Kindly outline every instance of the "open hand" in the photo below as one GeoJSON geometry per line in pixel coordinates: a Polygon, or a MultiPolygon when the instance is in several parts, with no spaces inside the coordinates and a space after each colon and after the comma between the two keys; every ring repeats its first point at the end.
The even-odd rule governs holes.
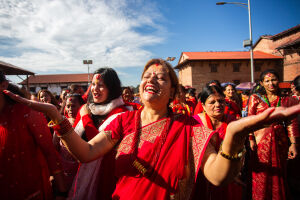
{"type": "MultiPolygon", "coordinates": [[[[285,107],[268,108],[263,112],[259,114],[251,116],[246,117],[236,121],[234,121],[229,124],[228,124],[226,133],[224,143],[226,143],[234,149],[230,150],[237,153],[243,145],[246,137],[250,133],[265,127],[266,125],[270,125],[271,123],[281,121],[285,119],[293,117],[297,117],[295,116],[300,113],[300,104],[294,106],[285,108],[285,107]]],[[[228,146],[226,145],[223,147],[225,148],[228,146]]],[[[229,152],[229,150],[225,152],[229,152]]]]}
{"type": "Polygon", "coordinates": [[[17,102],[28,106],[33,109],[37,111],[43,112],[45,114],[52,120],[56,123],[60,122],[62,120],[62,116],[61,115],[57,109],[53,104],[38,102],[27,99],[13,93],[7,90],[3,90],[3,92],[7,95],[13,100],[17,102]]]}

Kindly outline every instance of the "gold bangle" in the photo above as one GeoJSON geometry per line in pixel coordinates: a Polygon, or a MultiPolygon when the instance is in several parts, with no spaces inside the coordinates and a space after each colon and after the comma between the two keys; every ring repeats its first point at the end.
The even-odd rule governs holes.
{"type": "Polygon", "coordinates": [[[243,147],[243,149],[239,152],[233,155],[230,155],[223,152],[222,147],[223,142],[222,142],[219,149],[219,154],[223,157],[229,160],[234,161],[238,161],[242,159],[240,158],[242,158],[246,151],[245,147],[243,147]]]}

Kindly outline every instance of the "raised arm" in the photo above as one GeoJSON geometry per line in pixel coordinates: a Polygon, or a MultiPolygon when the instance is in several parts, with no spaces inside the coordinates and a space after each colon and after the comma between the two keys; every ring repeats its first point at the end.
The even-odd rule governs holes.
{"type": "Polygon", "coordinates": [[[255,131],[275,121],[282,120],[291,117],[295,117],[300,111],[300,105],[287,108],[280,107],[276,108],[270,108],[263,112],[257,115],[246,117],[236,121],[232,122],[228,125],[226,134],[223,142],[222,147],[223,157],[219,151],[219,154],[209,148],[206,150],[202,166],[203,173],[210,182],[215,185],[222,185],[232,181],[236,177],[239,172],[241,168],[242,160],[237,158],[239,153],[243,151],[245,138],[247,137],[249,132],[255,131]],[[225,158],[224,154],[229,156],[225,158]]]}
{"type": "Polygon", "coordinates": [[[55,106],[51,104],[39,102],[32,101],[21,97],[10,92],[6,90],[2,91],[11,98],[17,102],[27,105],[33,109],[45,113],[53,122],[54,126],[59,125],[57,128],[57,132],[61,135],[60,137],[65,145],[74,156],[81,162],[88,162],[93,160],[104,155],[110,150],[112,149],[117,142],[117,140],[112,140],[109,135],[105,134],[105,132],[100,133],[88,142],[84,141],[80,136],[76,134],[73,128],[65,123],[69,123],[68,120],[64,119],[55,106]],[[68,127],[70,128],[63,128],[68,127]]]}

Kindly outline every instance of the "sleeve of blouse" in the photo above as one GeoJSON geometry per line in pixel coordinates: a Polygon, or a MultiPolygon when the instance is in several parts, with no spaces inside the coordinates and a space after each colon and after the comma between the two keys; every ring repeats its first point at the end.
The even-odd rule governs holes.
{"type": "MultiPolygon", "coordinates": [[[[287,127],[288,137],[298,137],[300,136],[299,129],[299,123],[297,117],[297,116],[292,119],[293,120],[288,120],[287,123],[287,127]]],[[[288,107],[295,105],[299,104],[298,103],[298,101],[296,99],[292,98],[289,99],[288,107]]]]}
{"type": "Polygon", "coordinates": [[[248,110],[248,116],[255,115],[256,115],[257,108],[258,102],[256,95],[252,95],[249,97],[248,110]]]}
{"type": "Polygon", "coordinates": [[[98,129],[96,128],[92,119],[89,114],[85,114],[87,115],[82,116],[82,121],[85,131],[88,141],[92,139],[94,137],[99,133],[98,129]]]}
{"type": "Polygon", "coordinates": [[[122,122],[122,118],[123,114],[120,115],[118,115],[109,125],[108,124],[104,130],[105,132],[109,132],[111,136],[111,139],[116,139],[118,140],[122,138],[123,136],[122,122]]]}
{"type": "Polygon", "coordinates": [[[46,119],[43,114],[40,113],[33,110],[32,109],[29,113],[27,120],[27,125],[29,129],[29,130],[40,149],[46,160],[51,174],[55,174],[61,171],[62,167],[60,157],[54,146],[52,142],[52,135],[51,135],[49,127],[48,128],[46,119]]]}

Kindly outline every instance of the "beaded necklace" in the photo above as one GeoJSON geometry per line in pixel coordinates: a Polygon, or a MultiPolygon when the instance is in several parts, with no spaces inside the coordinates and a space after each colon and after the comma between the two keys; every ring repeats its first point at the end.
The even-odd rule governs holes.
{"type": "MultiPolygon", "coordinates": [[[[276,107],[280,107],[281,105],[281,97],[278,97],[277,95],[277,103],[276,107]]],[[[271,105],[267,97],[265,96],[267,95],[263,95],[263,97],[265,101],[268,105],[270,108],[271,106],[271,105]]]]}

